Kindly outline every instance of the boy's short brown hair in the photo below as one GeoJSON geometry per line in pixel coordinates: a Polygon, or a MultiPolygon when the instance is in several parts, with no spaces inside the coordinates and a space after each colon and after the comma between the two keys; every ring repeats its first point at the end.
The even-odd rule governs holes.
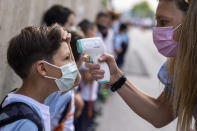
{"type": "Polygon", "coordinates": [[[62,40],[61,39],[61,33],[62,27],[56,24],[51,27],[39,27],[33,26],[27,27],[21,30],[20,34],[19,34],[12,38],[9,42],[9,46],[7,52],[7,57],[8,63],[13,69],[16,73],[18,75],[23,79],[25,79],[28,75],[32,65],[37,61],[40,60],[46,60],[52,62],[52,57],[58,49],[62,40]]]}

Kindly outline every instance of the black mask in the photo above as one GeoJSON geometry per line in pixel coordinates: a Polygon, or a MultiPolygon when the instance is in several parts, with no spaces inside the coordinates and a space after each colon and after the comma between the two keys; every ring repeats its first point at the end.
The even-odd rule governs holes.
{"type": "Polygon", "coordinates": [[[107,27],[100,24],[97,24],[98,30],[101,32],[105,31],[107,28],[107,27]]]}
{"type": "Polygon", "coordinates": [[[107,28],[108,27],[98,24],[97,25],[98,29],[100,33],[101,33],[103,38],[106,38],[108,33],[107,28]]]}

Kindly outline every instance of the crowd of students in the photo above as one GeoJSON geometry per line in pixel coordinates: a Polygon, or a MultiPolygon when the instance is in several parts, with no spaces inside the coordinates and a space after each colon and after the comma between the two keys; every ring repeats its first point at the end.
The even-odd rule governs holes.
{"type": "Polygon", "coordinates": [[[34,131],[38,130],[71,131],[94,131],[97,125],[95,119],[100,109],[96,109],[96,101],[98,100],[98,96],[102,96],[99,84],[94,80],[92,78],[83,60],[83,54],[78,54],[76,44],[78,40],[84,38],[98,37],[102,38],[106,47],[106,52],[118,57],[116,58],[121,68],[123,64],[123,58],[129,42],[127,34],[128,26],[126,23],[120,24],[119,15],[113,11],[101,12],[97,14],[95,22],[84,19],[80,22],[76,24],[75,21],[75,12],[68,8],[60,5],[54,5],[44,13],[41,27],[32,26],[22,29],[20,33],[10,40],[7,54],[8,62],[15,72],[20,76],[23,81],[23,85],[19,88],[10,92],[1,103],[0,118],[0,131],[6,131],[29,130],[34,131]],[[7,114],[5,118],[3,114],[7,114]]]}

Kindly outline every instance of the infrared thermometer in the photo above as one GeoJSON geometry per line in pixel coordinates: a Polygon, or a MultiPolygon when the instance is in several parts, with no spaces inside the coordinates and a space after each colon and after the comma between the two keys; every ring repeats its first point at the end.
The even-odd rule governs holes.
{"type": "Polygon", "coordinates": [[[100,69],[104,70],[105,71],[104,78],[98,80],[98,84],[99,83],[101,84],[106,83],[110,81],[110,71],[107,63],[105,62],[99,62],[98,60],[105,51],[105,47],[104,43],[102,39],[98,37],[93,37],[95,38],[89,38],[81,39],[77,41],[77,49],[79,53],[84,53],[88,55],[89,57],[89,61],[93,63],[99,64],[100,65],[100,69]]]}

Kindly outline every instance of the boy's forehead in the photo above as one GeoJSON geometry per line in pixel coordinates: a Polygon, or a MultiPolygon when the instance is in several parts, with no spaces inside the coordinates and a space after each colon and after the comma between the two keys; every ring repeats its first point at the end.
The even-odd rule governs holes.
{"type": "Polygon", "coordinates": [[[65,56],[70,55],[70,50],[67,43],[64,41],[62,43],[61,41],[61,46],[60,47],[57,51],[55,55],[55,56],[60,57],[60,56],[64,57],[65,56]]]}
{"type": "Polygon", "coordinates": [[[68,43],[65,41],[64,41],[61,43],[62,51],[63,52],[66,54],[70,54],[70,49],[68,43]]]}

